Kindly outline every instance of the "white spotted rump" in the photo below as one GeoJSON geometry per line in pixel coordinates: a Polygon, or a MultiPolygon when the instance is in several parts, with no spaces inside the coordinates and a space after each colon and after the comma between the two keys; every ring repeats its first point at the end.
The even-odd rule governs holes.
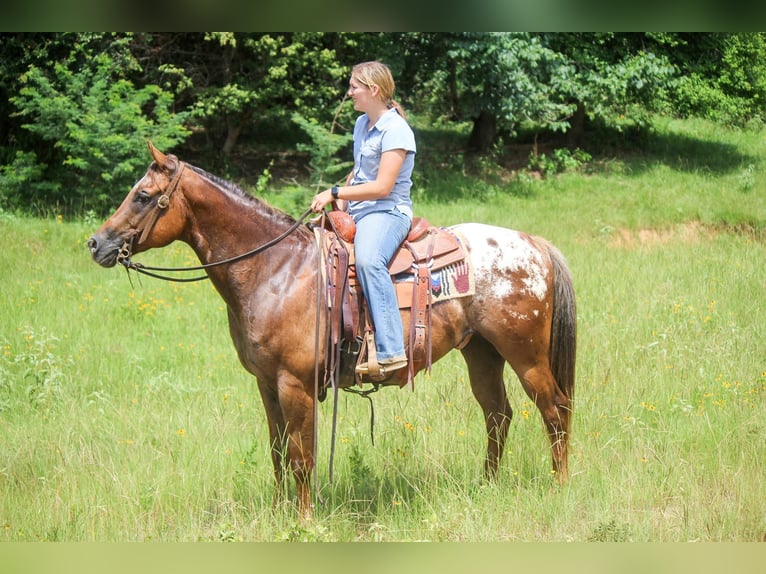
{"type": "Polygon", "coordinates": [[[548,290],[548,269],[541,253],[530,241],[529,236],[510,229],[475,223],[467,223],[452,227],[466,238],[475,270],[477,281],[491,280],[487,293],[498,299],[506,298],[514,294],[521,295],[530,294],[541,302],[546,298],[548,290]]]}

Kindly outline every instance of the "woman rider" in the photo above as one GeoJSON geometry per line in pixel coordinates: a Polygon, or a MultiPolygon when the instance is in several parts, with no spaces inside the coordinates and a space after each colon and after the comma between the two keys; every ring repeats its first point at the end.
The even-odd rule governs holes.
{"type": "MultiPolygon", "coordinates": [[[[348,93],[354,104],[354,109],[364,113],[356,119],[353,135],[354,166],[344,186],[334,186],[315,195],[311,208],[317,213],[333,201],[352,216],[356,224],[355,247],[356,272],[364,294],[375,330],[375,345],[381,377],[406,366],[403,331],[396,295],[387,267],[389,262],[409,231],[413,214],[410,193],[416,148],[414,134],[400,105],[393,98],[395,84],[390,69],[383,63],[375,61],[358,64],[352,70],[348,93]]],[[[357,365],[357,373],[368,374],[368,363],[357,365]]]]}

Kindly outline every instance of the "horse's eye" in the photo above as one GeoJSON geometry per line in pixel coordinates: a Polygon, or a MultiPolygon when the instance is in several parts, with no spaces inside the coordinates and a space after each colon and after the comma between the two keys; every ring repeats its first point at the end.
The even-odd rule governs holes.
{"type": "Polygon", "coordinates": [[[134,201],[140,205],[143,206],[149,203],[150,199],[150,195],[144,190],[137,192],[134,201]]]}

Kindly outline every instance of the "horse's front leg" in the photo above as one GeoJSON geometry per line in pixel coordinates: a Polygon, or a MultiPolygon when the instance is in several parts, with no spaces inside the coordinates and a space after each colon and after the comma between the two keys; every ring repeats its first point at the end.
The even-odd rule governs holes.
{"type": "Polygon", "coordinates": [[[311,475],[314,465],[314,396],[307,392],[302,382],[292,375],[285,374],[280,376],[278,385],[279,395],[279,402],[285,422],[287,445],[287,452],[292,472],[295,479],[299,513],[303,519],[310,519],[313,515],[313,506],[311,488],[311,475]]]}
{"type": "Polygon", "coordinates": [[[275,483],[275,489],[273,499],[274,508],[279,507],[286,499],[286,487],[284,479],[284,459],[286,444],[286,425],[277,391],[277,385],[259,378],[258,385],[267,418],[269,437],[270,451],[273,467],[275,483]]]}

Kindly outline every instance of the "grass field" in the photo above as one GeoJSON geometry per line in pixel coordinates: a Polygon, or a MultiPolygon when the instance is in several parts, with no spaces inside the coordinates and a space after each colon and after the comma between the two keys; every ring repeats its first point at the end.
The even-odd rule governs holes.
{"type": "MultiPolygon", "coordinates": [[[[564,251],[573,272],[578,300],[578,372],[569,484],[556,488],[541,418],[510,371],[505,374],[515,414],[507,451],[496,483],[482,480],[483,419],[470,391],[460,356],[455,352],[435,365],[431,377],[418,376],[414,392],[386,388],[375,396],[375,447],[371,446],[369,403],[353,395],[341,395],[333,484],[328,481],[331,400],[320,406],[319,482],[322,499],[314,523],[300,524],[291,505],[271,507],[273,488],[265,420],[254,379],[240,367],[228,336],[223,303],[209,284],[171,284],[102,269],[91,261],[84,243],[101,222],[22,218],[0,214],[0,313],[0,541],[281,541],[757,541],[766,537],[766,213],[766,134],[724,130],[707,123],[661,120],[646,152],[626,157],[599,157],[586,171],[501,186],[451,174],[428,185],[454,185],[471,198],[430,201],[423,191],[417,210],[438,225],[475,220],[544,235],[564,251]]],[[[157,264],[191,264],[191,250],[178,244],[140,257],[157,264]]]]}

